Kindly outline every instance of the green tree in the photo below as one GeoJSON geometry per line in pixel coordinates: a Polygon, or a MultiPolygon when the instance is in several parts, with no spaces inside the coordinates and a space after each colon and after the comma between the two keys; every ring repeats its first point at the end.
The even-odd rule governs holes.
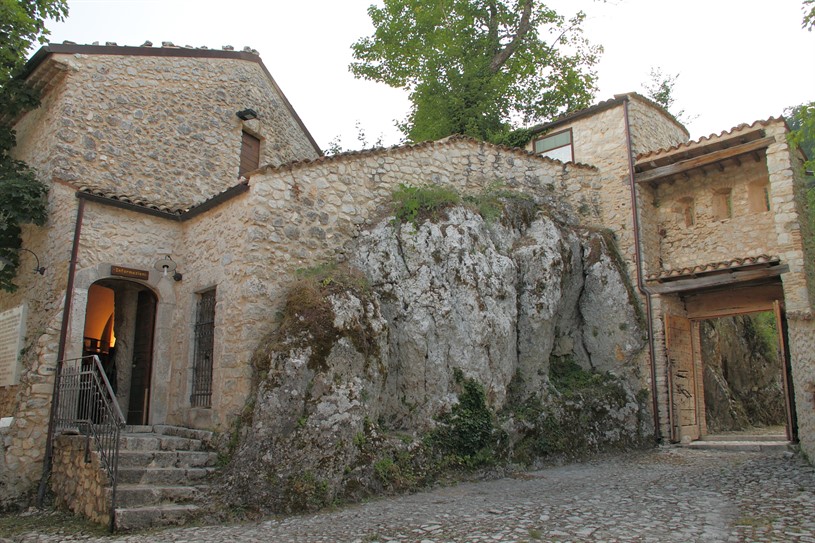
{"type": "Polygon", "coordinates": [[[16,288],[13,282],[19,264],[18,249],[22,246],[21,225],[28,223],[43,225],[46,220],[46,203],[47,187],[37,179],[33,171],[24,163],[11,157],[11,152],[15,144],[15,135],[9,121],[23,111],[38,106],[38,96],[19,76],[23,70],[28,52],[33,45],[45,43],[48,32],[44,25],[47,19],[62,20],[67,14],[67,0],[0,0],[0,78],[0,118],[6,119],[6,123],[0,123],[0,256],[10,263],[0,270],[0,289],[12,291],[16,288]]]}
{"type": "Polygon", "coordinates": [[[537,122],[550,119],[564,112],[588,106],[597,87],[594,67],[603,48],[591,45],[583,36],[581,26],[586,16],[582,11],[569,20],[536,0],[384,0],[384,7],[370,6],[368,12],[375,28],[375,34],[360,39],[352,45],[354,60],[349,68],[356,77],[377,81],[409,91],[412,105],[408,118],[400,127],[408,140],[414,142],[437,139],[456,133],[493,141],[504,141],[514,124],[537,122]]]}
{"type": "Polygon", "coordinates": [[[802,28],[812,31],[813,27],[815,27],[815,0],[803,0],[802,8],[804,12],[804,16],[802,22],[802,28]]]}
{"type": "Polygon", "coordinates": [[[786,109],[784,114],[790,129],[789,139],[791,144],[802,150],[808,159],[804,167],[809,170],[815,170],[815,101],[803,104],[786,109]]]}
{"type": "Polygon", "coordinates": [[[652,67],[649,75],[650,81],[643,85],[647,96],[656,103],[671,113],[678,120],[684,124],[693,119],[687,116],[684,109],[677,111],[674,110],[675,99],[674,94],[675,86],[680,74],[672,75],[663,73],[661,69],[652,67]]]}

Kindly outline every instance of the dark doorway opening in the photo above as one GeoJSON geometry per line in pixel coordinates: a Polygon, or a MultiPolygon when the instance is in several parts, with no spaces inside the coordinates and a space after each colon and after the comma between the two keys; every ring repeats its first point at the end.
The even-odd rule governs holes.
{"type": "Polygon", "coordinates": [[[83,356],[98,355],[128,424],[135,425],[147,424],[149,419],[150,388],[152,368],[152,358],[157,298],[150,289],[140,284],[124,280],[106,279],[94,283],[89,289],[84,331],[83,356]]]}

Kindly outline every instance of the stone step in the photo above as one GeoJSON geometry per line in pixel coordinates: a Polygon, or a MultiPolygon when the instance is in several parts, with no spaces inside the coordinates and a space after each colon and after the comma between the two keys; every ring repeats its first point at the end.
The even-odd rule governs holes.
{"type": "Polygon", "coordinates": [[[151,450],[174,451],[188,450],[193,451],[198,451],[205,448],[201,440],[191,439],[181,437],[158,434],[153,434],[125,433],[120,436],[120,450],[144,451],[151,450]]]}
{"type": "Polygon", "coordinates": [[[147,484],[170,485],[183,485],[189,483],[203,481],[206,477],[214,472],[215,468],[208,467],[188,468],[177,468],[173,467],[165,468],[141,468],[133,467],[131,468],[120,468],[118,471],[118,480],[120,484],[147,484]]]}
{"type": "Polygon", "coordinates": [[[164,425],[155,425],[153,428],[156,433],[197,440],[207,444],[211,443],[213,436],[213,432],[204,430],[194,429],[176,426],[164,425]]]}
{"type": "Polygon", "coordinates": [[[200,491],[198,487],[182,485],[161,485],[121,484],[117,486],[116,504],[117,508],[131,508],[167,504],[181,504],[193,501],[199,495],[200,491]]]}
{"type": "Polygon", "coordinates": [[[117,508],[115,514],[115,528],[120,531],[129,531],[161,526],[182,525],[199,511],[199,507],[191,504],[164,504],[166,505],[126,508],[117,508]]]}
{"type": "Polygon", "coordinates": [[[714,434],[712,435],[705,435],[700,438],[701,441],[735,441],[739,442],[743,441],[752,442],[788,442],[786,435],[782,434],[714,434]]]}
{"type": "Polygon", "coordinates": [[[218,458],[218,454],[210,451],[147,451],[121,450],[119,456],[119,468],[181,468],[212,467],[216,465],[218,458]]]}
{"type": "Polygon", "coordinates": [[[789,451],[789,442],[785,441],[711,441],[695,441],[684,446],[692,449],[709,450],[715,450],[739,452],[774,452],[783,453],[789,451]]]}
{"type": "Polygon", "coordinates": [[[160,425],[129,425],[125,427],[124,433],[129,434],[159,434],[199,440],[208,443],[212,440],[213,432],[204,430],[168,425],[158,424],[160,425]]]}

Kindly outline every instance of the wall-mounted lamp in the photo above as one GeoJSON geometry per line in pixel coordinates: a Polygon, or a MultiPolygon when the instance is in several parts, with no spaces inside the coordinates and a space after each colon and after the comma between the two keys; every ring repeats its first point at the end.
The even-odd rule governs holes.
{"type": "MultiPolygon", "coordinates": [[[[39,258],[34,252],[28,249],[24,248],[18,248],[15,250],[21,251],[25,251],[31,253],[34,257],[36,261],[36,265],[33,272],[42,275],[44,275],[46,268],[40,266],[39,258]]],[[[6,268],[5,267],[14,264],[10,259],[6,257],[0,256],[0,271],[6,268]]]]}
{"type": "Polygon", "coordinates": [[[181,281],[184,276],[176,271],[177,265],[172,259],[169,255],[165,255],[164,258],[157,260],[154,266],[155,269],[162,272],[164,277],[166,277],[170,274],[175,281],[181,281]]]}
{"type": "Polygon", "coordinates": [[[246,121],[250,120],[257,119],[258,115],[256,111],[250,108],[248,108],[237,112],[236,115],[242,120],[246,121]]]}

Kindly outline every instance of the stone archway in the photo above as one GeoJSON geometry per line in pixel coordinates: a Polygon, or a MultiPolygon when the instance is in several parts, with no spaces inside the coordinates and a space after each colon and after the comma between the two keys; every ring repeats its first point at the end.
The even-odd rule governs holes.
{"type": "MultiPolygon", "coordinates": [[[[92,286],[106,288],[112,291],[114,306],[119,306],[120,312],[113,312],[112,327],[118,347],[114,352],[116,356],[112,363],[116,370],[116,387],[123,413],[130,424],[161,424],[167,421],[169,401],[171,328],[175,305],[172,282],[157,272],[150,270],[148,280],[126,279],[111,275],[111,264],[100,264],[96,266],[78,270],[76,274],[72,315],[66,353],[66,358],[75,358],[83,355],[89,346],[86,342],[86,319],[89,305],[92,301],[92,286]],[[127,348],[118,342],[127,337],[127,348]],[[127,331],[122,337],[117,330],[127,331]],[[149,329],[153,334],[145,333],[149,329]]],[[[104,327],[98,339],[103,339],[104,327]]]]}

